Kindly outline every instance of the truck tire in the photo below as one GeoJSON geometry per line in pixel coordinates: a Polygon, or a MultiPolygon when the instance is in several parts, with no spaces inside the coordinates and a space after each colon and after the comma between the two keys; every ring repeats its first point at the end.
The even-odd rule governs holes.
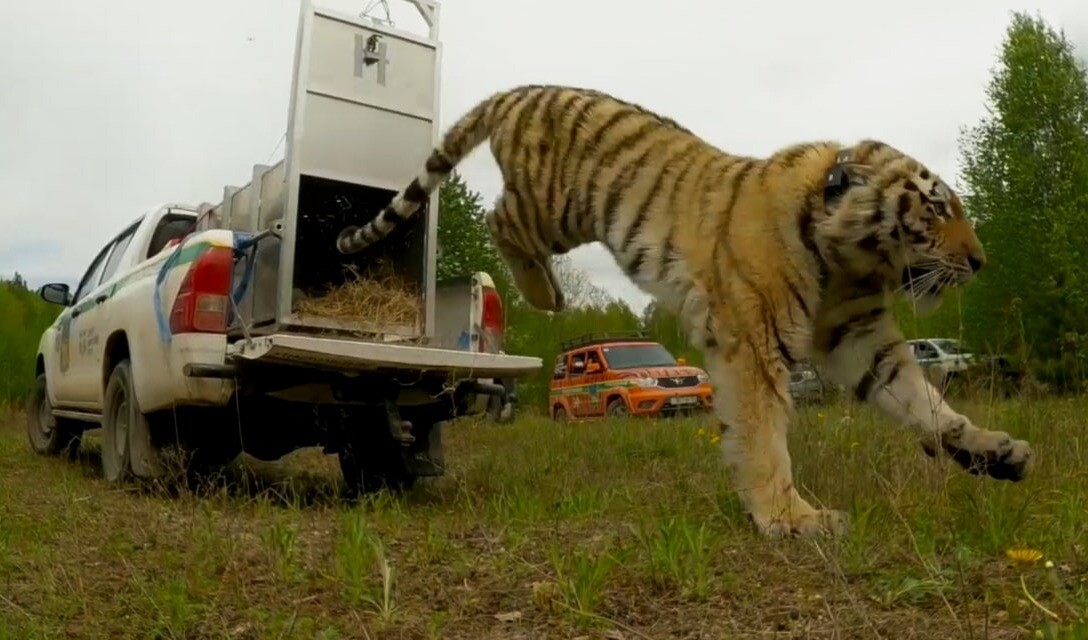
{"type": "Polygon", "coordinates": [[[387,489],[396,491],[411,488],[416,478],[409,471],[402,452],[403,446],[394,440],[387,423],[387,417],[381,409],[367,409],[343,411],[334,424],[330,424],[331,431],[336,434],[336,451],[345,486],[345,494],[348,499],[357,499],[360,495],[387,489]]]}
{"type": "Polygon", "coordinates": [[[505,400],[495,395],[488,395],[486,402],[485,416],[488,420],[497,424],[508,424],[514,421],[515,413],[517,380],[512,378],[506,379],[494,378],[493,383],[503,386],[506,392],[505,400]]]}
{"type": "Polygon", "coordinates": [[[108,482],[119,483],[135,477],[147,478],[160,477],[163,472],[159,449],[152,441],[149,419],[140,409],[136,399],[130,360],[124,359],[117,363],[110,375],[104,394],[101,447],[103,475],[108,482]]]}
{"type": "Polygon", "coordinates": [[[168,476],[173,480],[185,480],[192,490],[198,488],[205,477],[214,476],[241,453],[241,442],[237,417],[232,410],[219,407],[178,407],[173,410],[145,416],[145,421],[152,429],[145,438],[142,429],[135,429],[130,436],[131,460],[135,475],[141,475],[140,458],[144,458],[150,466],[142,476],[147,478],[168,476]]]}
{"type": "Polygon", "coordinates": [[[416,477],[410,473],[402,457],[400,444],[380,437],[376,428],[370,438],[357,436],[343,443],[338,454],[339,463],[346,487],[346,493],[349,498],[356,498],[363,494],[376,492],[385,489],[400,491],[410,489],[415,483],[416,477]]]}
{"type": "Polygon", "coordinates": [[[514,404],[508,400],[504,403],[496,396],[490,396],[488,400],[487,409],[487,415],[488,419],[497,424],[508,424],[514,421],[515,414],[514,404]]]}
{"type": "MultiPolygon", "coordinates": [[[[379,408],[347,409],[328,423],[329,450],[337,453],[346,488],[346,497],[353,499],[364,493],[370,493],[383,490],[404,491],[412,488],[420,477],[434,477],[443,475],[445,468],[444,448],[442,435],[451,417],[451,408],[440,404],[431,406],[399,407],[399,416],[390,414],[387,409],[379,408]],[[402,442],[396,438],[390,424],[393,420],[411,424],[405,432],[411,436],[402,442]]],[[[398,429],[407,425],[399,424],[398,429]]]]}
{"type": "Polygon", "coordinates": [[[53,456],[62,454],[73,459],[78,452],[83,430],[81,426],[76,422],[53,416],[51,403],[48,397],[46,375],[43,373],[38,375],[28,404],[26,417],[28,438],[35,454],[53,456]]]}

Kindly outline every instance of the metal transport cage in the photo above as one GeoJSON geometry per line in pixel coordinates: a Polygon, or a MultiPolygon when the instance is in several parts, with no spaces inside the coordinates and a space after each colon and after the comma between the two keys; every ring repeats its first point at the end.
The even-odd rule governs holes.
{"type": "Polygon", "coordinates": [[[235,269],[236,309],[233,334],[263,335],[290,329],[326,334],[347,334],[379,340],[427,339],[435,334],[435,255],[438,207],[437,191],[422,209],[380,244],[348,257],[335,250],[336,235],[346,226],[362,224],[376,215],[419,171],[438,138],[440,44],[438,40],[439,5],[429,0],[406,0],[419,11],[430,31],[425,35],[410,33],[376,21],[315,6],[310,0],[302,0],[296,47],[284,159],[271,166],[255,165],[251,181],[241,187],[227,186],[219,203],[208,206],[199,226],[228,228],[251,236],[235,269]],[[318,299],[350,278],[373,273],[390,274],[417,308],[413,319],[394,321],[382,317],[379,307],[341,317],[302,312],[302,300],[318,299]]]}

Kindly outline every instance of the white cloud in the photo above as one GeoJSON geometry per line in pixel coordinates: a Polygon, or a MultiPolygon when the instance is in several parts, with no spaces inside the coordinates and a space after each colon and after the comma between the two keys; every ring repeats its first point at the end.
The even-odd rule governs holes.
{"type": "MultiPolygon", "coordinates": [[[[1007,2],[917,0],[909,5],[866,2],[709,3],[704,1],[568,0],[535,3],[494,0],[449,0],[443,4],[442,124],[447,124],[493,90],[524,83],[549,82],[597,87],[670,115],[724,149],[759,155],[800,139],[880,137],[917,155],[950,180],[957,174],[957,133],[983,115],[984,90],[1012,9],[1036,11],[1088,50],[1088,16],[1079,0],[1040,0],[1030,5],[1007,2]]],[[[145,208],[163,200],[217,200],[224,184],[247,181],[252,164],[266,161],[284,132],[297,11],[294,0],[194,0],[180,4],[157,0],[114,0],[108,3],[65,3],[44,1],[0,4],[0,191],[5,199],[0,219],[0,273],[77,277],[102,243],[145,208]]],[[[628,299],[637,310],[648,300],[621,273],[604,250],[594,244],[571,253],[597,284],[628,299]]],[[[470,185],[491,201],[499,188],[497,168],[483,148],[462,166],[470,185]]],[[[397,21],[419,24],[405,3],[390,0],[397,21]]],[[[357,11],[369,2],[325,0],[326,4],[357,11]]]]}

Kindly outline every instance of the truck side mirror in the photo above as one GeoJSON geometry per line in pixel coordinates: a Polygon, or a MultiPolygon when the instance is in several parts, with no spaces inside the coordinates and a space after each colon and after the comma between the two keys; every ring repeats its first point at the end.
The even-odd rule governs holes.
{"type": "Polygon", "coordinates": [[[71,293],[68,285],[63,283],[50,283],[42,286],[38,291],[40,297],[45,301],[63,306],[68,306],[71,302],[71,293]]]}

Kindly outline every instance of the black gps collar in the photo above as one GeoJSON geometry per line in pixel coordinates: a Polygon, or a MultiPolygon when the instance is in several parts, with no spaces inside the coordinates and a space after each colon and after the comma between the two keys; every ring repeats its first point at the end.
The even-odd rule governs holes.
{"type": "Polygon", "coordinates": [[[840,198],[848,189],[850,185],[848,176],[844,166],[850,162],[851,154],[849,150],[841,150],[836,157],[836,162],[829,171],[825,179],[824,186],[824,197],[825,203],[830,203],[840,198]]]}

